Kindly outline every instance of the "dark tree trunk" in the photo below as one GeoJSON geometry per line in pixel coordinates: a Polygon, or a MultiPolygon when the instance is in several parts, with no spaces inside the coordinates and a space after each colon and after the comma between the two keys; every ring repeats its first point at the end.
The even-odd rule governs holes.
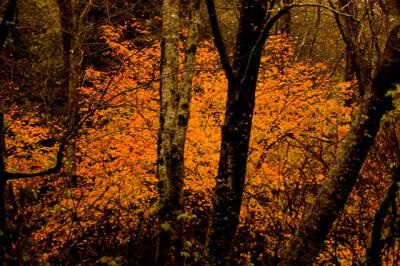
{"type": "MultiPolygon", "coordinates": [[[[60,19],[62,28],[63,50],[64,73],[63,78],[63,87],[61,92],[56,96],[64,98],[67,96],[66,109],[66,123],[68,128],[71,129],[75,127],[79,120],[78,99],[77,89],[80,83],[81,67],[81,62],[83,56],[81,38],[81,18],[83,15],[80,8],[80,0],[57,0],[60,14],[60,19]]],[[[74,185],[77,181],[74,175],[76,164],[76,159],[75,157],[76,149],[74,141],[71,141],[66,148],[66,165],[65,173],[69,181],[74,185]]]]}
{"type": "Polygon", "coordinates": [[[306,212],[298,230],[292,240],[282,259],[280,265],[311,265],[314,258],[318,255],[331,228],[339,213],[343,208],[346,201],[354,185],[362,165],[373,142],[379,128],[380,122],[384,114],[392,108],[391,101],[386,95],[387,91],[391,89],[393,84],[400,81],[400,26],[398,26],[391,31],[390,36],[387,42],[385,51],[378,66],[376,74],[369,85],[368,83],[366,94],[354,121],[351,126],[350,130],[340,148],[336,161],[330,170],[313,206],[306,212]]]}
{"type": "MultiPolygon", "coordinates": [[[[392,230],[387,230],[385,234],[384,229],[385,229],[384,220],[389,214],[391,208],[396,210],[397,210],[396,203],[396,194],[398,193],[400,181],[400,168],[398,165],[392,174],[392,183],[388,189],[384,199],[375,215],[374,220],[374,224],[372,230],[371,237],[371,241],[367,251],[367,266],[381,266],[381,257],[382,251],[386,244],[390,244],[393,234],[392,230]]],[[[399,219],[395,213],[394,217],[391,218],[395,224],[398,218],[399,219]]]]}
{"type": "Polygon", "coordinates": [[[345,54],[345,59],[344,80],[347,81],[352,81],[354,78],[355,73],[355,69],[353,63],[352,57],[350,52],[346,47],[345,54]]]}
{"type": "MultiPolygon", "coordinates": [[[[372,71],[367,58],[363,49],[359,42],[358,38],[361,28],[361,24],[352,18],[340,16],[336,14],[335,18],[343,39],[346,46],[346,55],[345,78],[348,79],[352,78],[354,74],[358,82],[358,89],[359,87],[358,96],[361,100],[371,81],[372,75],[371,76],[372,71]]],[[[338,3],[340,8],[346,13],[350,14],[354,17],[357,17],[355,12],[356,8],[354,2],[347,0],[339,0],[338,3]]]]}
{"type": "Polygon", "coordinates": [[[17,5],[17,0],[9,0],[1,23],[0,26],[0,50],[2,49],[6,41],[10,31],[15,25],[15,16],[17,5]]]}
{"type": "Polygon", "coordinates": [[[395,242],[396,235],[400,232],[400,192],[400,143],[396,132],[398,115],[394,112],[391,112],[381,124],[381,132],[384,132],[386,145],[382,147],[386,152],[385,156],[386,158],[387,164],[390,169],[390,175],[391,183],[386,192],[374,217],[374,221],[371,233],[370,242],[368,246],[364,265],[371,266],[377,266],[381,265],[381,260],[384,250],[390,249],[395,242]]]}
{"type": "Polygon", "coordinates": [[[232,68],[233,79],[228,81],[228,92],[224,124],[222,128],[222,136],[219,166],[213,209],[210,225],[207,246],[210,265],[228,265],[230,259],[240,211],[245,180],[248,151],[253,112],[255,101],[255,92],[262,49],[254,49],[261,35],[266,18],[266,7],[263,1],[245,0],[242,4],[234,58],[232,68]]]}
{"type": "Polygon", "coordinates": [[[4,154],[5,148],[4,133],[5,135],[4,128],[4,115],[3,110],[0,110],[0,262],[2,266],[4,262],[7,263],[7,257],[10,256],[10,250],[11,242],[10,233],[7,227],[7,218],[6,197],[6,190],[7,182],[5,170],[5,161],[4,154]]]}
{"type": "Polygon", "coordinates": [[[69,61],[70,59],[71,44],[73,24],[73,20],[72,9],[70,0],[57,0],[57,2],[60,14],[60,19],[62,30],[63,51],[64,73],[64,79],[65,89],[68,85],[69,72],[68,72],[70,65],[69,61]]]}
{"type": "MultiPolygon", "coordinates": [[[[79,120],[78,93],[77,89],[80,84],[81,68],[81,63],[83,56],[81,33],[81,24],[80,20],[82,15],[80,9],[80,0],[70,0],[70,2],[72,13],[72,27],[70,35],[69,60],[65,63],[69,63],[68,73],[67,102],[67,112],[68,128],[71,129],[75,127],[79,120]]],[[[73,186],[77,184],[77,178],[75,175],[75,171],[77,163],[75,142],[71,141],[66,148],[66,176],[73,186]]]]}

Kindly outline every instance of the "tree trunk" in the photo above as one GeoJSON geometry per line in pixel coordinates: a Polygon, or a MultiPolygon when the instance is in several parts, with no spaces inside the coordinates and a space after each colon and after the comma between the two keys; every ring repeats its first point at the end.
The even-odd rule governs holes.
{"type": "Polygon", "coordinates": [[[216,180],[215,196],[209,230],[207,248],[210,265],[228,265],[231,256],[233,243],[239,218],[246,172],[246,168],[250,135],[255,98],[255,92],[262,49],[253,50],[261,35],[266,18],[266,5],[261,1],[244,0],[242,5],[237,36],[235,53],[232,67],[234,80],[228,78],[228,92],[224,124],[222,128],[222,136],[218,176],[216,180]]]}
{"type": "MultiPolygon", "coordinates": [[[[9,256],[11,246],[9,232],[7,228],[6,199],[6,193],[7,181],[5,169],[5,160],[4,156],[5,150],[5,144],[4,119],[3,106],[0,102],[1,109],[0,110],[0,263],[3,265],[6,261],[6,257],[9,256]]],[[[6,41],[9,34],[10,29],[14,26],[15,21],[14,21],[16,9],[17,0],[10,0],[7,5],[2,21],[0,25],[0,50],[2,49],[6,41]]]]}
{"type": "Polygon", "coordinates": [[[159,208],[158,212],[159,224],[157,237],[156,260],[156,265],[183,265],[183,257],[181,253],[183,249],[182,222],[179,217],[183,212],[183,183],[185,175],[184,162],[184,151],[189,114],[194,63],[198,40],[199,6],[199,0],[192,1],[190,24],[186,40],[184,70],[179,84],[178,80],[179,58],[179,47],[180,25],[179,16],[180,0],[163,0],[163,18],[161,49],[161,74],[162,78],[160,86],[160,126],[158,135],[157,166],[157,174],[159,181],[159,208]]]}
{"type": "Polygon", "coordinates": [[[387,190],[383,199],[374,217],[374,223],[371,232],[370,242],[367,251],[366,258],[362,265],[377,266],[381,265],[381,258],[383,250],[390,247],[393,244],[396,237],[396,232],[400,233],[399,229],[400,221],[399,205],[400,193],[400,145],[396,132],[396,114],[389,114],[381,124],[381,130],[384,131],[385,138],[388,145],[383,147],[386,151],[387,163],[391,171],[390,174],[391,183],[387,190]],[[389,222],[385,223],[385,218],[388,218],[389,222]]]}
{"type": "Polygon", "coordinates": [[[377,68],[376,74],[367,88],[366,94],[354,121],[344,141],[341,145],[336,161],[330,170],[325,180],[314,204],[305,214],[299,228],[291,241],[290,245],[284,254],[280,265],[310,265],[321,249],[329,231],[346,201],[354,185],[360,170],[379,128],[380,121],[385,113],[391,109],[391,102],[389,98],[385,96],[387,91],[391,89],[393,84],[400,81],[399,68],[400,70],[400,26],[398,26],[391,31],[383,56],[377,68]]]}
{"type": "Polygon", "coordinates": [[[72,42],[71,39],[72,39],[73,19],[71,2],[72,0],[57,0],[60,16],[60,22],[62,30],[63,53],[64,73],[63,78],[63,82],[65,90],[59,97],[64,97],[67,91],[69,80],[70,58],[70,54],[72,42]]]}
{"type": "Polygon", "coordinates": [[[9,0],[1,23],[0,26],[0,50],[2,49],[6,41],[9,34],[11,27],[12,29],[15,25],[15,16],[17,5],[17,0],[9,0]]]}
{"type": "Polygon", "coordinates": [[[4,136],[5,138],[4,125],[4,115],[3,110],[0,110],[0,261],[1,265],[6,264],[7,262],[7,257],[10,256],[11,246],[10,239],[10,233],[7,226],[6,189],[7,182],[5,170],[5,160],[4,156],[5,150],[5,143],[4,136]]]}
{"type": "Polygon", "coordinates": [[[399,190],[400,184],[400,168],[397,162],[397,166],[394,170],[392,174],[392,182],[388,189],[384,199],[380,205],[378,210],[374,217],[374,223],[371,235],[371,239],[370,244],[367,251],[367,261],[366,265],[371,266],[381,266],[381,255],[385,245],[389,244],[393,240],[393,236],[394,232],[389,227],[389,230],[385,230],[384,219],[389,215],[390,217],[390,210],[397,212],[391,218],[391,226],[393,223],[395,229],[398,218],[397,209],[396,196],[399,190]]]}
{"type": "MultiPolygon", "coordinates": [[[[80,23],[81,13],[79,0],[69,0],[67,1],[57,0],[60,12],[60,17],[62,29],[64,68],[64,82],[65,92],[63,92],[58,97],[63,97],[66,92],[67,98],[67,115],[66,119],[67,127],[70,129],[74,128],[78,121],[78,110],[77,87],[79,86],[81,69],[82,51],[80,33],[81,27],[80,23]]],[[[66,165],[65,174],[68,180],[74,185],[77,181],[74,175],[76,165],[75,150],[76,150],[74,141],[73,140],[66,146],[66,165]]]]}
{"type": "MultiPolygon", "coordinates": [[[[71,0],[72,20],[72,32],[70,41],[71,43],[70,48],[69,61],[68,94],[67,112],[68,118],[68,128],[73,129],[78,122],[79,118],[78,103],[78,94],[77,89],[80,83],[81,67],[81,63],[83,55],[81,44],[80,31],[81,27],[80,22],[80,16],[81,14],[79,6],[80,0],[71,0]]],[[[76,167],[76,147],[73,139],[66,147],[66,175],[69,181],[74,185],[76,185],[76,176],[74,175],[76,167]]]]}
{"type": "MultiPolygon", "coordinates": [[[[285,34],[289,36],[291,33],[291,28],[292,20],[291,11],[288,11],[281,19],[277,26],[278,30],[278,34],[279,33],[285,34]]],[[[293,0],[283,0],[283,4],[285,5],[292,4],[293,2],[293,0]]]]}
{"type": "MultiPolygon", "coordinates": [[[[335,18],[343,39],[346,46],[346,50],[345,51],[346,55],[345,78],[348,79],[354,75],[356,76],[358,83],[359,87],[358,96],[361,100],[371,81],[372,75],[371,76],[372,71],[369,65],[367,57],[366,57],[362,47],[359,42],[359,35],[361,28],[360,23],[349,17],[341,17],[335,14],[335,18]]],[[[341,10],[346,13],[356,17],[356,11],[355,3],[351,1],[347,0],[339,0],[338,3],[341,10]]]]}

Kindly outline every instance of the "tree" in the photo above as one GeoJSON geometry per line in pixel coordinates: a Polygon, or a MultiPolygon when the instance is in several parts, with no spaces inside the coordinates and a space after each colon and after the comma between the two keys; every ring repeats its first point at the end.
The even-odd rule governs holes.
{"type": "Polygon", "coordinates": [[[5,262],[10,258],[11,252],[10,231],[8,227],[7,210],[7,199],[6,195],[7,181],[12,180],[43,176],[59,172],[63,164],[63,152],[68,141],[73,137],[74,133],[77,129],[77,125],[66,132],[60,141],[56,156],[56,160],[53,165],[45,169],[29,172],[20,172],[8,171],[6,168],[6,159],[5,155],[6,147],[5,133],[4,116],[4,112],[1,110],[0,115],[0,178],[0,228],[1,233],[0,238],[0,257],[5,262]]]}
{"type": "MultiPolygon", "coordinates": [[[[284,6],[274,15],[266,14],[267,4],[260,1],[243,1],[236,43],[236,48],[232,65],[231,65],[219,30],[213,1],[206,1],[208,9],[215,42],[228,80],[228,96],[224,124],[222,128],[222,138],[220,159],[215,196],[208,241],[208,250],[211,265],[225,265],[229,263],[232,244],[237,226],[246,171],[246,164],[254,102],[254,95],[256,84],[260,57],[262,48],[271,28],[277,20],[288,12],[293,6],[308,6],[327,7],[317,4],[292,4],[284,6]]],[[[379,120],[391,104],[381,105],[386,102],[385,93],[396,79],[393,70],[398,65],[386,67],[386,61],[381,63],[381,68],[374,80],[369,86],[369,92],[364,105],[360,109],[360,113],[353,126],[345,143],[350,144],[348,149],[338,155],[337,165],[332,166],[331,176],[340,176],[349,171],[356,176],[375,135],[379,125],[379,120]],[[353,157],[343,155],[351,153],[353,157]],[[354,162],[359,164],[354,166],[354,162]]],[[[330,211],[327,217],[322,212],[318,219],[322,216],[324,220],[318,220],[321,224],[311,226],[317,231],[310,234],[316,238],[321,236],[325,219],[333,213],[344,204],[343,198],[337,198],[333,196],[332,200],[339,204],[325,206],[330,211]]],[[[322,189],[329,195],[335,195],[335,189],[345,190],[352,186],[347,183],[337,186],[325,182],[329,188],[322,189]]],[[[298,259],[306,253],[310,255],[307,245],[299,248],[292,246],[285,255],[290,257],[294,250],[303,252],[298,259]]],[[[289,258],[285,257],[281,264],[295,265],[302,262],[294,260],[287,262],[289,258]]],[[[352,20],[350,15],[331,9],[337,17],[342,16],[352,20]]],[[[306,234],[293,239],[305,241],[311,236],[306,234]]],[[[312,209],[307,215],[315,217],[316,209],[312,209]]],[[[388,49],[387,60],[395,51],[388,49]]],[[[390,45],[397,41],[391,40],[390,45]]],[[[336,177],[343,181],[342,177],[336,177]]]]}
{"type": "Polygon", "coordinates": [[[387,247],[393,244],[396,233],[399,229],[400,223],[400,218],[397,212],[399,201],[399,197],[398,192],[400,188],[400,178],[399,141],[395,129],[396,125],[395,121],[395,110],[381,122],[381,127],[385,132],[391,142],[390,144],[392,153],[389,160],[390,164],[390,172],[389,176],[391,180],[391,183],[388,187],[382,201],[377,210],[374,216],[374,223],[371,232],[370,242],[367,249],[366,260],[363,262],[367,265],[376,266],[381,265],[381,259],[383,250],[387,247]],[[389,221],[388,224],[384,224],[387,217],[389,221]]]}
{"type": "MultiPolygon", "coordinates": [[[[78,94],[77,89],[80,84],[81,68],[83,57],[83,51],[82,46],[84,38],[83,35],[84,30],[83,21],[90,10],[92,4],[88,3],[82,9],[81,0],[67,0],[69,1],[58,0],[57,3],[59,8],[62,31],[63,51],[64,73],[64,84],[67,97],[66,111],[67,115],[66,119],[68,128],[73,128],[77,123],[79,119],[78,114],[78,94]]],[[[76,166],[76,160],[75,156],[76,150],[74,142],[70,142],[67,146],[67,157],[66,174],[71,182],[74,183],[78,180],[74,177],[74,173],[76,166]]]]}
{"type": "Polygon", "coordinates": [[[218,173],[216,180],[215,196],[213,206],[213,211],[209,228],[207,248],[210,265],[228,265],[232,250],[232,245],[238,222],[241,205],[246,172],[246,168],[255,97],[255,92],[262,49],[274,22],[283,14],[272,16],[266,13],[271,7],[267,1],[259,1],[245,0],[241,2],[241,7],[238,30],[236,39],[234,56],[231,65],[219,28],[215,8],[214,1],[206,0],[215,44],[218,50],[228,82],[228,92],[224,123],[222,127],[221,146],[218,173]]]}
{"type": "MultiPolygon", "coordinates": [[[[373,78],[364,80],[359,80],[359,86],[365,90],[363,94],[364,96],[361,104],[349,131],[345,139],[339,148],[340,150],[336,157],[336,161],[331,167],[328,176],[324,182],[315,202],[311,208],[304,215],[304,217],[297,231],[283,257],[280,265],[309,265],[321,249],[328,233],[343,207],[353,187],[363,163],[378,131],[381,119],[386,112],[392,108],[391,102],[386,93],[392,88],[393,84],[399,82],[398,70],[400,67],[400,25],[396,25],[392,30],[387,41],[385,50],[381,58],[373,78]]],[[[358,67],[363,66],[358,63],[358,67]]],[[[356,58],[358,61],[362,58],[356,58]]]]}
{"type": "Polygon", "coordinates": [[[191,2],[191,19],[187,35],[185,47],[185,59],[183,73],[180,80],[178,75],[179,69],[180,9],[180,0],[163,0],[161,54],[161,75],[162,79],[160,85],[160,122],[158,136],[157,161],[157,174],[159,181],[159,206],[158,215],[159,231],[157,235],[156,265],[180,265],[183,261],[182,251],[183,247],[181,216],[183,212],[183,184],[185,175],[184,162],[184,153],[186,134],[189,117],[192,78],[193,78],[195,58],[198,40],[199,6],[199,1],[195,0],[191,2]]]}
{"type": "Polygon", "coordinates": [[[2,49],[6,41],[10,31],[15,25],[15,14],[17,6],[17,0],[9,0],[7,4],[5,12],[4,12],[2,20],[0,24],[0,50],[2,49]]]}
{"type": "MultiPolygon", "coordinates": [[[[11,245],[10,231],[7,224],[7,199],[6,195],[7,181],[9,180],[47,175],[52,173],[56,173],[62,168],[63,152],[65,147],[70,139],[73,137],[74,133],[77,129],[78,121],[76,116],[73,115],[74,119],[69,118],[69,128],[63,138],[60,142],[54,165],[46,169],[33,172],[17,172],[7,171],[5,153],[6,149],[4,117],[3,102],[0,105],[0,164],[0,217],[0,256],[3,260],[5,262],[10,259],[11,245]]],[[[1,42],[0,43],[0,48],[2,48],[5,42],[9,32],[9,30],[14,24],[14,14],[16,10],[16,1],[11,0],[8,4],[0,29],[1,42]]],[[[76,90],[77,84],[75,82],[73,87],[71,83],[69,91],[69,95],[71,94],[76,95],[76,90]]],[[[72,76],[69,80],[73,79],[76,75],[76,67],[73,67],[72,76]]],[[[76,103],[76,98],[68,97],[73,99],[68,101],[76,103]]],[[[73,107],[69,108],[69,112],[72,113],[73,107]]],[[[78,21],[76,17],[74,21],[78,21]]]]}
{"type": "MultiPolygon", "coordinates": [[[[6,201],[6,196],[7,180],[4,171],[5,165],[4,158],[5,144],[4,137],[3,114],[3,105],[1,102],[0,107],[0,244],[0,258],[3,258],[8,255],[11,246],[9,234],[7,228],[6,201]]],[[[7,39],[10,30],[14,24],[15,15],[16,9],[16,0],[10,0],[7,5],[2,21],[0,25],[0,51],[1,51],[7,39]]]]}

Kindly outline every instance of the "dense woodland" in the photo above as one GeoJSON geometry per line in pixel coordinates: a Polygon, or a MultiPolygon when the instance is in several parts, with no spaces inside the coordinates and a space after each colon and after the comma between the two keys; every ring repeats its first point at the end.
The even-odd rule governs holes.
{"type": "Polygon", "coordinates": [[[0,0],[0,265],[9,265],[312,265],[400,265],[400,0],[20,0],[0,0]]]}

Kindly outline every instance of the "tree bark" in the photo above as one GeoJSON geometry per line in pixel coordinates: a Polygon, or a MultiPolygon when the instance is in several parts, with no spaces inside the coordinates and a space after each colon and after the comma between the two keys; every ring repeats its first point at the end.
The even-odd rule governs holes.
{"type": "MultiPolygon", "coordinates": [[[[386,244],[390,244],[393,234],[392,230],[385,230],[384,220],[386,216],[390,215],[389,213],[390,209],[397,211],[396,200],[396,196],[399,190],[400,182],[400,168],[397,163],[397,166],[394,170],[392,174],[392,182],[388,189],[386,194],[374,218],[374,223],[371,235],[371,239],[370,244],[367,251],[367,261],[366,265],[371,266],[381,266],[381,257],[382,251],[386,244]]],[[[393,225],[395,226],[398,214],[396,213],[391,217],[393,225]]]]}
{"type": "MultiPolygon", "coordinates": [[[[9,231],[7,227],[6,193],[7,183],[7,178],[5,168],[5,160],[4,156],[5,152],[5,144],[4,119],[3,106],[0,102],[1,109],[0,110],[0,264],[6,263],[7,258],[10,254],[10,245],[11,247],[9,231]]],[[[11,28],[15,26],[15,17],[17,0],[10,0],[7,5],[2,21],[0,24],[0,50],[2,49],[8,37],[11,28]]]]}
{"type": "Polygon", "coordinates": [[[400,232],[400,217],[399,213],[400,193],[400,145],[396,132],[396,115],[389,114],[387,118],[381,122],[381,129],[384,133],[388,146],[383,148],[386,150],[387,163],[391,172],[390,173],[391,184],[387,189],[384,197],[374,217],[374,223],[371,232],[370,242],[368,246],[365,261],[362,265],[377,266],[381,265],[381,258],[383,250],[393,245],[396,236],[396,232],[400,232]],[[388,218],[389,222],[385,223],[385,218],[388,218]]]}
{"type": "Polygon", "coordinates": [[[17,7],[17,0],[9,0],[1,23],[0,26],[0,50],[2,49],[8,37],[10,31],[15,25],[15,15],[17,7]]]}
{"type": "MultiPolygon", "coordinates": [[[[68,97],[67,110],[68,128],[71,129],[75,127],[79,120],[78,99],[78,94],[77,89],[80,83],[81,67],[81,63],[83,55],[81,44],[80,29],[81,31],[80,19],[81,13],[79,5],[80,1],[78,0],[71,0],[72,20],[72,32],[70,42],[71,43],[70,48],[71,48],[69,56],[68,87],[68,97]]],[[[76,185],[76,176],[74,175],[76,167],[76,147],[73,139],[67,146],[66,151],[66,175],[69,181],[74,185],[76,185]]]]}
{"type": "MultiPolygon", "coordinates": [[[[67,97],[66,114],[67,112],[66,123],[68,128],[71,129],[75,127],[79,120],[78,103],[78,96],[77,89],[80,82],[82,54],[81,37],[81,17],[85,15],[82,13],[79,0],[71,0],[65,1],[59,0],[57,1],[60,13],[60,18],[62,29],[64,68],[64,82],[65,90],[62,94],[66,93],[67,97]]],[[[76,157],[75,159],[76,148],[73,140],[67,144],[66,151],[66,165],[65,174],[68,180],[74,184],[77,182],[76,178],[74,174],[76,166],[76,157]]]]}
{"type": "Polygon", "coordinates": [[[294,236],[279,265],[310,265],[321,249],[323,245],[328,233],[343,207],[354,185],[359,172],[376,135],[380,125],[380,121],[385,113],[392,108],[391,101],[386,95],[387,91],[391,89],[393,84],[400,81],[399,68],[400,70],[400,26],[396,26],[391,32],[386,44],[386,48],[378,66],[376,73],[370,84],[368,84],[366,93],[360,107],[355,120],[352,124],[350,130],[341,145],[336,161],[330,170],[325,180],[314,204],[305,214],[299,228],[294,236]]]}
{"type": "Polygon", "coordinates": [[[7,227],[7,223],[6,192],[7,182],[5,170],[5,160],[4,156],[5,152],[5,143],[4,139],[5,135],[4,128],[4,115],[3,110],[0,110],[0,262],[3,266],[3,263],[7,263],[7,259],[10,255],[10,250],[11,245],[10,240],[10,233],[7,227]]]}
{"type": "Polygon", "coordinates": [[[187,128],[189,117],[191,90],[198,39],[199,7],[199,0],[192,1],[189,30],[186,38],[184,70],[180,82],[178,82],[179,54],[180,21],[179,16],[180,0],[164,0],[163,5],[161,53],[161,74],[162,78],[160,86],[160,126],[158,135],[157,166],[157,174],[159,181],[159,208],[158,213],[159,225],[157,237],[156,258],[156,265],[183,265],[183,257],[181,253],[183,249],[182,223],[180,216],[183,212],[183,183],[185,175],[184,162],[184,152],[187,128]]]}
{"type": "MultiPolygon", "coordinates": [[[[355,75],[357,79],[359,87],[358,96],[361,100],[365,92],[371,81],[372,75],[371,76],[372,71],[367,60],[368,60],[358,40],[359,34],[361,27],[360,23],[354,20],[353,18],[344,16],[339,16],[335,13],[335,18],[343,39],[346,46],[345,52],[346,54],[345,78],[350,79],[355,75]]],[[[355,17],[356,15],[356,8],[354,2],[347,0],[338,0],[339,7],[342,11],[355,17]]]]}
{"type": "MultiPolygon", "coordinates": [[[[255,101],[255,92],[262,49],[255,49],[263,30],[263,26],[266,21],[266,6],[263,1],[243,0],[240,14],[239,27],[237,35],[235,53],[232,66],[232,73],[229,73],[230,68],[224,67],[228,78],[228,92],[224,125],[222,126],[221,147],[218,174],[216,181],[215,195],[212,215],[209,228],[207,248],[210,265],[229,265],[234,238],[239,218],[246,172],[247,159],[253,112],[255,101]]],[[[212,0],[207,2],[211,20],[214,12],[212,0]]]]}

